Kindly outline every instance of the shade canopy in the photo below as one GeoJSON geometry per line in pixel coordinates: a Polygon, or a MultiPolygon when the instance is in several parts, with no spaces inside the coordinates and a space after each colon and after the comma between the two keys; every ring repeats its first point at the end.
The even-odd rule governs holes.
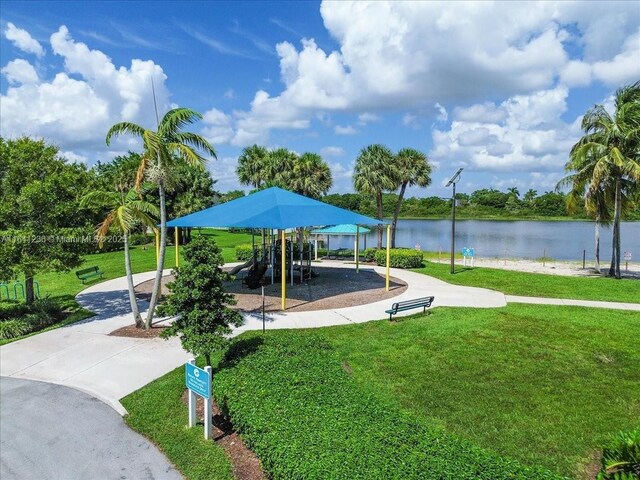
{"type": "MultiPolygon", "coordinates": [[[[357,235],[358,226],[353,224],[341,224],[339,225],[334,225],[319,229],[315,229],[311,231],[311,234],[334,235],[357,235]]],[[[363,227],[359,227],[359,234],[365,234],[370,232],[370,229],[363,227]]]]}
{"type": "Polygon", "coordinates": [[[282,229],[301,227],[309,227],[323,225],[354,224],[375,225],[387,222],[362,215],[275,187],[267,189],[169,221],[166,226],[173,227],[204,227],[224,227],[282,229]]]}

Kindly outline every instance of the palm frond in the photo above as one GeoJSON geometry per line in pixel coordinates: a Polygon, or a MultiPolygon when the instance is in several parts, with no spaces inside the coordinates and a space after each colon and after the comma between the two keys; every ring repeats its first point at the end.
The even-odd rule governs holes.
{"type": "Polygon", "coordinates": [[[112,126],[107,133],[106,140],[106,144],[109,146],[112,138],[118,136],[128,134],[138,137],[142,138],[144,135],[145,129],[137,124],[130,122],[121,122],[112,126]]]}
{"type": "Polygon", "coordinates": [[[213,158],[217,158],[216,154],[213,147],[211,145],[205,138],[200,135],[190,132],[178,132],[173,135],[173,142],[181,143],[190,147],[204,152],[213,158]]]}
{"type": "Polygon", "coordinates": [[[185,126],[193,123],[198,120],[202,119],[202,114],[187,108],[177,108],[169,111],[163,116],[158,129],[160,136],[164,138],[171,138],[185,126]]]}

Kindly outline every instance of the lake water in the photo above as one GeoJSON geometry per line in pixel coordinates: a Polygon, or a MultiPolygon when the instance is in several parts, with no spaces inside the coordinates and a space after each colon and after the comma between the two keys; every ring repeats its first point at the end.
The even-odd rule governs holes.
{"type": "MultiPolygon", "coordinates": [[[[456,220],[456,252],[465,247],[474,248],[476,256],[491,257],[538,258],[544,255],[559,260],[581,260],[584,249],[588,261],[594,257],[594,226],[593,222],[497,221],[469,220],[456,220]]],[[[419,245],[422,250],[449,252],[451,235],[451,220],[399,220],[396,236],[396,246],[414,248],[419,245]]],[[[621,227],[621,251],[631,251],[633,261],[640,261],[640,222],[622,222],[621,227]]],[[[611,255],[612,228],[601,227],[600,238],[601,245],[600,252],[602,263],[610,261],[611,255]]],[[[353,248],[354,237],[331,236],[330,248],[353,248]]],[[[368,248],[377,245],[375,228],[367,237],[366,241],[368,248]]],[[[364,240],[361,240],[361,248],[364,248],[364,240]]]]}

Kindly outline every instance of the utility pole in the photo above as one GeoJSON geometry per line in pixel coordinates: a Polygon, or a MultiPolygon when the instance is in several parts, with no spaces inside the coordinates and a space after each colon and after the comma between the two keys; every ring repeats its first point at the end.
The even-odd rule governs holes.
{"type": "Polygon", "coordinates": [[[455,236],[456,202],[456,183],[459,179],[460,175],[464,168],[460,168],[453,176],[446,185],[446,187],[453,186],[452,203],[452,214],[451,237],[451,248],[450,269],[450,273],[453,274],[455,273],[455,236]]]}

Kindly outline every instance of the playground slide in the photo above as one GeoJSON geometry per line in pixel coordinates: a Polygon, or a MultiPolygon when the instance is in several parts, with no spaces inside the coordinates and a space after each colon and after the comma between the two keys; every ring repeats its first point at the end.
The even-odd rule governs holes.
{"type": "Polygon", "coordinates": [[[250,260],[243,264],[241,264],[235,267],[229,272],[231,275],[235,275],[245,268],[249,267],[253,264],[254,260],[250,258],[250,260]]]}

